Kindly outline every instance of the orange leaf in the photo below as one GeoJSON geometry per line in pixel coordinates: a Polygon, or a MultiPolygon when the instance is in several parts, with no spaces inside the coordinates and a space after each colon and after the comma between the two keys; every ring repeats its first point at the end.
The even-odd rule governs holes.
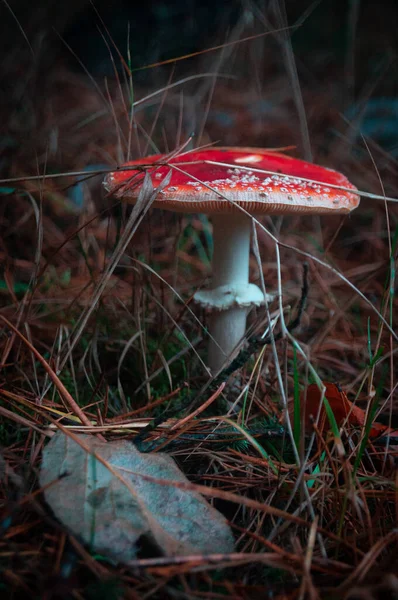
{"type": "MultiPolygon", "coordinates": [[[[364,427],[366,420],[366,412],[349,401],[345,392],[337,384],[325,382],[325,395],[330,405],[337,423],[339,426],[345,421],[349,424],[355,426],[364,427]]],[[[302,393],[302,410],[305,411],[304,420],[305,428],[307,432],[311,432],[313,420],[317,418],[321,397],[321,392],[316,384],[308,385],[306,397],[302,393]]],[[[398,432],[391,429],[385,425],[375,422],[370,429],[370,438],[373,439],[387,434],[393,437],[398,437],[398,432]]],[[[321,407],[319,419],[318,427],[321,432],[329,429],[326,412],[324,406],[321,407]]]]}

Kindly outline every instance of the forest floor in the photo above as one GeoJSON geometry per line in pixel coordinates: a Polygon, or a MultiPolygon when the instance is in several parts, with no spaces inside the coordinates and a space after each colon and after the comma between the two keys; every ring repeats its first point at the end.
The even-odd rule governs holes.
{"type": "MultiPolygon", "coordinates": [[[[374,135],[363,133],[370,88],[355,105],[359,111],[342,110],[338,74],[298,85],[291,56],[282,69],[268,62],[267,46],[257,63],[245,45],[224,48],[229,66],[213,57],[213,68],[177,78],[170,66],[168,83],[148,88],[136,84],[127,64],[104,82],[61,65],[45,73],[33,70],[9,100],[2,132],[4,177],[0,184],[0,316],[1,322],[0,427],[0,588],[3,598],[175,598],[200,599],[397,598],[398,514],[397,468],[398,376],[395,359],[398,348],[396,270],[398,231],[396,150],[383,146],[387,105],[373,117],[381,125],[374,135]],[[363,194],[359,207],[350,215],[266,217],[256,229],[258,251],[251,256],[251,281],[260,282],[262,272],[268,290],[282,290],[282,300],[269,306],[275,334],[281,333],[281,306],[286,324],[295,317],[302,293],[304,262],[309,266],[305,307],[297,327],[249,356],[239,371],[215,386],[205,365],[208,315],[191,300],[195,291],[209,282],[212,250],[211,219],[204,215],[179,215],[153,209],[142,221],[131,222],[131,208],[107,195],[101,183],[106,173],[128,159],[173,150],[190,140],[191,148],[208,144],[286,149],[286,153],[341,171],[363,194]],[[235,537],[234,554],[162,556],[145,547],[127,565],[95,552],[57,520],[45,500],[39,481],[42,451],[57,428],[72,436],[78,433],[101,434],[104,440],[133,440],[143,427],[161,414],[167,421],[147,434],[148,448],[167,451],[192,483],[226,517],[235,537]],[[243,74],[246,61],[258,79],[243,74]],[[129,241],[124,249],[117,244],[125,235],[129,241]],[[317,411],[322,396],[327,410],[317,411]]],[[[268,318],[264,307],[250,313],[247,341],[267,330],[268,318]]]]}

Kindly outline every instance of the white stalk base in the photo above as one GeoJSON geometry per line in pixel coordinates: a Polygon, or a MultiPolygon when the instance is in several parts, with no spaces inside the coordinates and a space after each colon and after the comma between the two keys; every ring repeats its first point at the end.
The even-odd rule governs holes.
{"type": "Polygon", "coordinates": [[[208,353],[208,363],[212,373],[215,374],[221,369],[228,359],[234,358],[235,350],[245,333],[246,329],[246,320],[249,309],[245,307],[241,308],[235,307],[227,310],[215,312],[210,318],[209,331],[213,339],[210,339],[208,353]]]}

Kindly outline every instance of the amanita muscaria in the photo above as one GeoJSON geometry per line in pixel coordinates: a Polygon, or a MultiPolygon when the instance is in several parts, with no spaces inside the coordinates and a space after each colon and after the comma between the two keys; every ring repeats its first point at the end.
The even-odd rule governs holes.
{"type": "Polygon", "coordinates": [[[194,297],[197,302],[212,311],[209,329],[211,336],[208,359],[208,364],[212,372],[217,372],[232,354],[245,334],[247,315],[251,307],[262,305],[265,301],[263,293],[257,286],[249,282],[249,265],[251,222],[250,215],[259,216],[263,215],[348,213],[357,207],[360,199],[356,189],[345,176],[333,170],[299,160],[280,153],[258,148],[215,147],[185,152],[171,158],[166,155],[155,155],[126,163],[106,177],[104,184],[108,192],[125,201],[135,203],[143,180],[142,165],[150,173],[155,189],[172,168],[171,180],[154,202],[153,207],[184,213],[205,213],[211,216],[213,227],[214,250],[212,266],[213,272],[211,289],[197,292],[194,297]]]}

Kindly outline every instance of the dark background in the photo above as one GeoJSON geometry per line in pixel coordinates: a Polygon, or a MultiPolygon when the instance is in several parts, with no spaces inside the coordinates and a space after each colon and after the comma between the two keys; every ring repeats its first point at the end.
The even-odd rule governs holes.
{"type": "Polygon", "coordinates": [[[47,57],[48,63],[64,54],[58,35],[68,44],[94,74],[110,72],[107,49],[98,31],[99,16],[115,43],[124,54],[127,46],[127,25],[130,24],[130,46],[133,68],[204,49],[215,43],[222,43],[240,20],[253,29],[280,25],[284,15],[288,24],[292,25],[303,18],[303,23],[292,36],[293,49],[300,59],[305,61],[307,67],[325,65],[343,66],[353,43],[359,81],[375,72],[378,60],[387,54],[396,59],[398,22],[398,3],[393,0],[385,0],[377,3],[367,0],[354,0],[350,2],[327,0],[312,2],[301,0],[272,1],[252,0],[196,0],[174,1],[154,0],[144,3],[124,0],[111,3],[103,0],[92,3],[85,0],[72,0],[68,2],[9,0],[8,5],[0,4],[1,24],[1,51],[6,52],[24,52],[25,43],[18,27],[23,28],[27,38],[35,49],[42,44],[53,51],[47,57]]]}
{"type": "MultiPolygon", "coordinates": [[[[3,174],[14,172],[21,159],[26,165],[31,157],[49,147],[51,136],[57,136],[57,151],[46,155],[59,168],[75,168],[77,164],[107,163],[109,153],[117,160],[112,149],[111,122],[96,120],[97,129],[87,129],[87,138],[72,139],[69,134],[77,122],[85,121],[100,110],[93,95],[95,84],[112,97],[116,71],[123,80],[126,75],[120,55],[133,70],[135,99],[183,77],[212,72],[224,75],[216,81],[200,78],[184,86],[183,118],[180,124],[181,101],[179,89],[169,96],[159,121],[160,130],[152,133],[155,146],[164,150],[193,132],[197,142],[214,141],[230,145],[294,146],[303,158],[324,161],[328,156],[337,169],[347,162],[347,155],[333,148],[333,141],[344,136],[351,155],[362,151],[352,147],[363,133],[391,156],[397,157],[398,104],[397,97],[398,70],[397,66],[398,4],[395,0],[385,0],[381,3],[356,0],[350,2],[289,0],[218,0],[153,1],[142,3],[124,0],[112,3],[100,0],[94,3],[72,0],[68,2],[10,0],[0,4],[0,93],[1,115],[0,131],[1,169],[3,174]],[[141,69],[144,66],[265,33],[269,35],[154,68],[141,69]],[[303,113],[307,124],[307,134],[303,128],[303,113]]],[[[150,130],[157,109],[152,102],[152,107],[147,105],[142,118],[150,130]]],[[[142,148],[135,147],[133,153],[142,153],[142,148]]]]}

